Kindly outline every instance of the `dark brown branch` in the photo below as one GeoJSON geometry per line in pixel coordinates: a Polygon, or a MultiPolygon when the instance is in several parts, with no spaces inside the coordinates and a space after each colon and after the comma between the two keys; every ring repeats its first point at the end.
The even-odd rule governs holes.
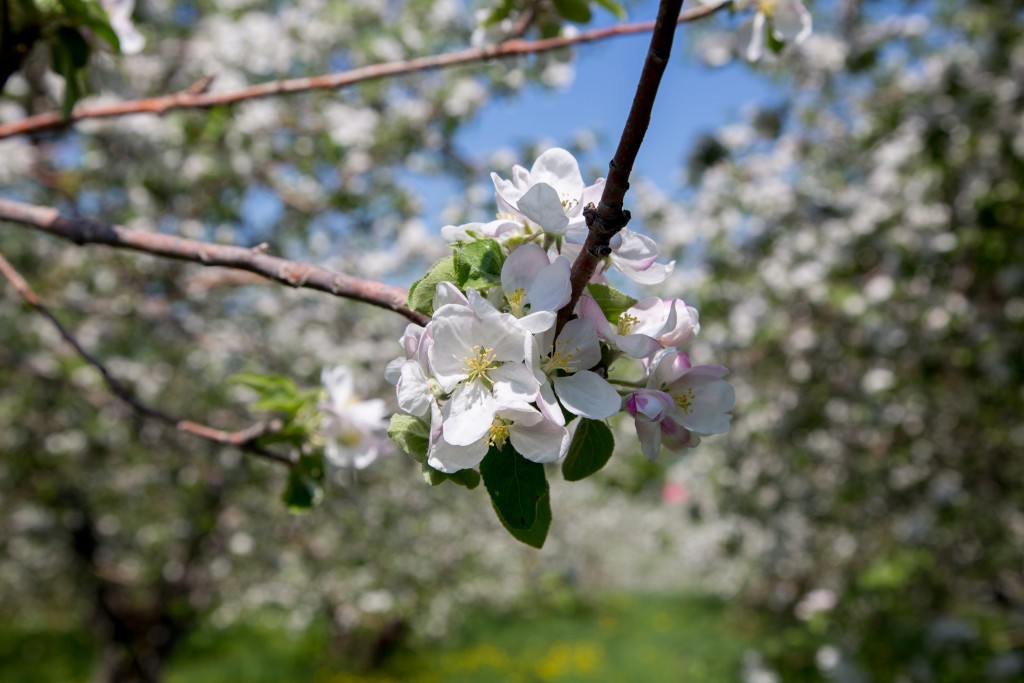
{"type": "Polygon", "coordinates": [[[662,77],[670,56],[676,26],[680,19],[682,0],[662,0],[651,39],[650,47],[640,77],[632,105],[615,153],[610,165],[601,200],[596,208],[591,203],[583,211],[589,231],[586,241],[571,270],[572,295],[569,303],[559,311],[557,327],[559,331],[570,318],[583,290],[593,275],[601,259],[611,253],[610,241],[630,220],[629,212],[623,210],[623,199],[629,187],[629,176],[649,125],[652,109],[662,77]]]}
{"type": "Polygon", "coordinates": [[[51,322],[62,337],[80,357],[99,371],[110,390],[138,414],[167,424],[182,432],[190,434],[218,444],[229,445],[270,460],[286,464],[292,464],[291,458],[258,446],[256,442],[259,438],[275,431],[276,425],[269,422],[261,422],[242,430],[230,432],[175,417],[140,401],[127,386],[114,377],[102,362],[85,349],[78,341],[49,310],[19,272],[0,253],[0,274],[6,278],[26,303],[51,322]]]}
{"type": "Polygon", "coordinates": [[[359,301],[397,312],[417,324],[425,325],[429,318],[405,307],[407,292],[402,288],[339,273],[320,267],[276,257],[265,253],[265,245],[249,248],[204,242],[165,234],[121,227],[92,220],[71,218],[61,215],[56,209],[0,199],[0,219],[32,227],[79,244],[101,244],[209,266],[223,266],[248,271],[295,288],[308,288],[359,301]]]}
{"type": "MultiPolygon", "coordinates": [[[[546,52],[613,37],[648,32],[655,28],[655,22],[639,22],[586,31],[574,36],[532,40],[513,39],[494,45],[367,66],[334,74],[274,81],[232,91],[213,93],[187,91],[147,99],[112,104],[77,107],[66,120],[58,111],[38,115],[0,126],[0,138],[62,128],[85,119],[109,118],[146,113],[162,115],[170,111],[181,109],[203,109],[260,98],[326,89],[339,89],[367,81],[485,61],[546,52]]],[[[721,8],[700,7],[689,11],[677,19],[680,23],[696,20],[713,13],[721,8]]]]}

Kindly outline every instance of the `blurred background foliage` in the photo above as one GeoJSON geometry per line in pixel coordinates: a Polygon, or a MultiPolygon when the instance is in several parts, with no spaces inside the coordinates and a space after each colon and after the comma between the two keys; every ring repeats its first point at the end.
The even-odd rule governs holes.
{"type": "MultiPolygon", "coordinates": [[[[0,300],[0,594],[8,620],[0,631],[0,677],[22,680],[262,680],[404,680],[431,672],[450,680],[649,680],[661,668],[693,681],[1004,681],[1024,679],[1024,243],[1024,11],[1015,0],[968,2],[816,2],[814,36],[755,68],[778,84],[779,97],[678,150],[683,188],[635,180],[629,201],[640,226],[681,259],[665,293],[699,305],[704,323],[696,358],[729,366],[739,395],[733,431],[680,458],[666,453],[655,467],[626,447],[630,425],[620,425],[620,451],[599,477],[554,491],[555,527],[542,553],[520,546],[500,530],[482,493],[425,487],[414,464],[393,456],[364,471],[331,471],[324,505],[303,516],[291,516],[279,501],[284,471],[139,419],[5,286],[0,300]],[[659,592],[717,594],[721,599],[635,597],[659,592]],[[653,642],[651,658],[628,653],[653,642]]],[[[557,53],[212,110],[79,123],[74,131],[0,140],[0,193],[143,229],[248,245],[267,242],[271,252],[402,285],[443,252],[437,228],[424,220],[434,192],[466,195],[443,219],[458,223],[494,211],[478,178],[533,158],[536,146],[488,158],[455,142],[483,106],[564,81],[573,55],[557,53]]],[[[7,225],[1,247],[66,325],[144,399],[169,411],[229,429],[248,425],[252,391],[227,380],[237,372],[278,373],[312,388],[325,365],[353,365],[365,394],[390,396],[380,376],[405,322],[396,316],[222,272],[63,244],[7,225]]],[[[210,74],[217,89],[454,49],[510,35],[524,11],[538,12],[528,36],[549,35],[563,18],[589,20],[575,3],[300,2],[145,0],[132,15],[148,47],[127,58],[93,45],[81,89],[95,102],[180,91],[210,74]]],[[[61,108],[66,92],[42,46],[28,53],[0,94],[0,121],[61,108]]],[[[737,24],[727,14],[694,27],[686,59],[717,66],[737,24]]]]}

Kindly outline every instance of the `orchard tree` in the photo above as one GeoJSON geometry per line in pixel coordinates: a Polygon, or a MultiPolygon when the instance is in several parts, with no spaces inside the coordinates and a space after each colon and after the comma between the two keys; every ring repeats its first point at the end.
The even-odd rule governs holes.
{"type": "Polygon", "coordinates": [[[698,226],[706,260],[699,289],[705,315],[702,335],[734,373],[740,409],[729,436],[702,456],[724,464],[717,477],[719,507],[739,521],[732,546],[753,563],[745,597],[777,615],[783,637],[764,649],[783,680],[825,677],[846,681],[945,681],[1018,680],[1024,671],[1020,625],[1024,617],[1022,444],[1024,317],[1021,240],[1024,176],[1024,35],[1018,2],[909,4],[895,17],[876,3],[849,2],[796,53],[780,75],[792,82],[797,96],[783,107],[758,109],[745,124],[730,125],[704,139],[688,160],[694,200],[681,208],[661,202],[661,217],[698,226]]]}
{"type": "MultiPolygon", "coordinates": [[[[680,14],[680,1],[663,2],[654,21],[583,30],[594,10],[588,2],[510,2],[470,9],[455,2],[365,3],[233,3],[218,13],[212,3],[4,0],[2,16],[3,95],[0,110],[4,293],[2,430],[6,573],[26,609],[80,605],[91,612],[106,645],[99,676],[111,680],[156,680],[180,639],[205,615],[228,620],[244,606],[278,601],[301,619],[326,608],[343,635],[379,614],[399,615],[378,627],[367,662],[404,628],[403,620],[458,572],[506,570],[503,549],[468,547],[465,530],[487,524],[478,500],[436,494],[383,453],[385,431],[432,485],[484,487],[499,521],[520,541],[539,548],[553,525],[546,464],[559,461],[565,480],[585,479],[606,465],[615,447],[607,419],[626,412],[634,448],[653,461],[663,447],[683,451],[728,428],[735,395],[722,367],[692,360],[687,349],[699,330],[697,309],[659,292],[636,299],[609,284],[608,273],[657,288],[672,271],[652,238],[628,226],[627,190],[678,24],[704,19],[727,7],[749,19],[735,44],[749,60],[807,38],[811,17],[799,2],[699,6],[680,14]],[[491,95],[511,96],[527,82],[555,82],[577,44],[638,32],[651,32],[651,45],[608,177],[585,180],[571,150],[537,150],[531,165],[491,173],[495,206],[440,229],[450,249],[419,218],[423,206],[408,175],[475,183],[485,170],[453,144],[453,135],[491,95]],[[308,510],[328,500],[340,526],[311,532],[302,520],[268,512],[277,491],[287,509],[308,510]],[[227,577],[254,574],[234,603],[217,598],[227,577]],[[314,599],[294,594],[295,577],[323,579],[314,599]],[[426,272],[407,291],[392,283],[418,270],[426,272]],[[396,387],[395,400],[378,398],[384,378],[396,387]]],[[[616,2],[597,3],[623,17],[616,2]]]]}

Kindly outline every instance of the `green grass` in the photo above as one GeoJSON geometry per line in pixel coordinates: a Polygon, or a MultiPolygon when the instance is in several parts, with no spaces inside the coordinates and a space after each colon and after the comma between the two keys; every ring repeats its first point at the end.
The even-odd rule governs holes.
{"type": "MultiPolygon", "coordinates": [[[[301,634],[291,634],[269,622],[253,621],[224,630],[202,629],[182,645],[168,672],[169,683],[267,682],[372,683],[407,681],[423,683],[625,681],[704,683],[737,680],[742,652],[756,642],[757,634],[719,601],[705,597],[613,595],[587,606],[513,613],[479,613],[469,616],[463,628],[442,645],[422,645],[395,653],[382,670],[366,673],[343,670],[329,650],[326,628],[322,623],[301,634]]],[[[87,681],[96,649],[85,634],[23,632],[0,630],[0,680],[87,681]]]]}

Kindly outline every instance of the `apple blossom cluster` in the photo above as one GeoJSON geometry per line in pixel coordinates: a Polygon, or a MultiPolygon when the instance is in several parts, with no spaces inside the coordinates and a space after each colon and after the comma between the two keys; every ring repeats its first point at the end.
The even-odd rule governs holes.
{"type": "Polygon", "coordinates": [[[610,430],[597,424],[623,411],[633,419],[644,455],[654,461],[662,447],[680,449],[696,446],[703,436],[726,432],[736,397],[721,365],[693,365],[684,347],[699,333],[698,311],[679,299],[647,298],[638,301],[606,284],[609,269],[643,285],[663,282],[675,263],[658,263],[658,247],[652,239],[623,228],[576,305],[573,317],[559,328],[558,312],[572,300],[571,265],[588,233],[582,208],[600,200],[604,179],[586,187],[575,158],[558,147],[541,154],[530,170],[515,166],[510,180],[492,173],[499,213],[495,221],[443,227],[442,236],[452,244],[454,254],[438,262],[410,289],[409,306],[431,316],[425,327],[410,323],[400,341],[404,353],[386,366],[386,379],[395,385],[401,414],[392,420],[391,436],[430,470],[450,475],[480,466],[492,498],[502,483],[489,480],[486,458],[504,453],[506,467],[516,467],[517,457],[535,463],[592,458],[595,451],[608,452],[599,463],[566,465],[589,474],[603,466],[612,447],[610,430]],[[575,435],[569,429],[578,417],[575,435]]]}

